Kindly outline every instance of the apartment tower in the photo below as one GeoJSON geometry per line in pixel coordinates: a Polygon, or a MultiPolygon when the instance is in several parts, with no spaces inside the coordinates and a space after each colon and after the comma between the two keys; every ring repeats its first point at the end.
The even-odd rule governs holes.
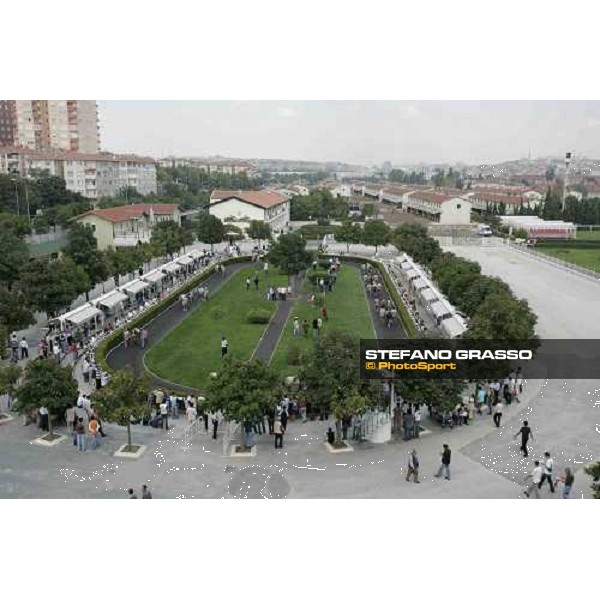
{"type": "Polygon", "coordinates": [[[47,150],[52,149],[90,153],[100,152],[100,142],[97,106],[96,101],[78,100],[0,100],[0,145],[25,147],[37,150],[47,150]]]}

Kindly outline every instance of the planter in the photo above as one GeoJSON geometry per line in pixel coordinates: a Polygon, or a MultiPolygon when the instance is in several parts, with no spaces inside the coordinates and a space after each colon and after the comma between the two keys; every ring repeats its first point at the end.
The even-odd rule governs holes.
{"type": "Polygon", "coordinates": [[[40,437],[33,440],[32,443],[42,446],[53,446],[57,445],[66,439],[67,439],[67,436],[59,434],[53,433],[52,435],[48,433],[40,437]]]}
{"type": "Polygon", "coordinates": [[[329,453],[337,454],[335,453],[353,452],[354,449],[347,441],[343,441],[341,446],[332,445],[327,442],[324,444],[329,453]]]}
{"type": "Polygon", "coordinates": [[[236,444],[237,445],[232,445],[229,456],[233,458],[246,458],[255,457],[257,454],[256,444],[250,448],[245,448],[240,446],[236,444]]]}
{"type": "Polygon", "coordinates": [[[136,459],[140,457],[144,453],[148,446],[142,445],[134,445],[130,446],[127,444],[123,444],[112,456],[123,458],[127,458],[136,459]]]}
{"type": "Polygon", "coordinates": [[[14,420],[14,418],[8,414],[4,413],[0,413],[0,425],[10,422],[10,421],[14,420]]]}

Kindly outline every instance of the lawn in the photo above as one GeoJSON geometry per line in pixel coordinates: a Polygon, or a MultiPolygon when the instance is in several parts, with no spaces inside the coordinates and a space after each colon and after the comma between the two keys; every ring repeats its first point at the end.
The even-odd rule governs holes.
{"type": "MultiPolygon", "coordinates": [[[[350,265],[343,265],[339,274],[337,282],[332,292],[325,294],[325,304],[328,315],[328,321],[324,321],[323,331],[336,329],[348,331],[361,338],[372,339],[376,337],[373,326],[372,318],[358,268],[350,265]]],[[[291,348],[309,348],[312,343],[312,327],[307,338],[303,334],[299,337],[293,337],[293,318],[298,317],[301,324],[306,318],[312,326],[312,320],[319,315],[320,309],[312,306],[303,295],[315,292],[312,285],[306,279],[303,290],[304,294],[298,299],[290,316],[284,332],[271,361],[271,366],[283,376],[292,375],[298,372],[299,365],[289,365],[287,358],[291,348]]]]}
{"type": "Polygon", "coordinates": [[[288,278],[274,270],[269,273],[267,281],[261,271],[260,276],[259,292],[255,292],[253,282],[250,291],[246,290],[245,281],[248,276],[251,280],[257,267],[249,267],[240,270],[206,303],[200,303],[190,315],[147,353],[145,358],[147,367],[158,376],[173,382],[201,389],[206,387],[210,373],[217,370],[221,364],[220,340],[224,334],[229,343],[229,356],[240,359],[249,359],[253,353],[261,336],[266,328],[266,324],[251,324],[246,321],[246,314],[253,309],[265,309],[272,315],[278,304],[266,299],[266,288],[271,285],[276,286],[287,286],[288,278]]]}
{"type": "MultiPolygon", "coordinates": [[[[538,246],[536,250],[540,252],[560,259],[595,271],[600,272],[600,249],[596,248],[575,248],[553,247],[538,246]]],[[[586,239],[580,238],[579,234],[577,239],[586,239]]]]}
{"type": "Polygon", "coordinates": [[[587,231],[583,229],[578,229],[576,239],[579,240],[600,240],[600,230],[596,229],[597,230],[587,231]]]}

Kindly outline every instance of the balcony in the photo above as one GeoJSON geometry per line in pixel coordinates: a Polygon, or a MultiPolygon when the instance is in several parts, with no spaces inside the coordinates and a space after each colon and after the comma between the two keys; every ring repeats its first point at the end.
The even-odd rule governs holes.
{"type": "Polygon", "coordinates": [[[131,232],[123,234],[123,233],[114,235],[113,244],[116,247],[131,247],[136,246],[138,242],[143,243],[150,243],[151,235],[147,232],[131,232]]]}

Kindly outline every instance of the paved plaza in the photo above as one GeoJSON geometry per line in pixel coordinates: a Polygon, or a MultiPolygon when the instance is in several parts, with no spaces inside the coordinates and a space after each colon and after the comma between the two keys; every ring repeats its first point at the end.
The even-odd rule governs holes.
{"type": "MultiPolygon", "coordinates": [[[[521,403],[506,408],[501,429],[494,427],[490,416],[476,416],[472,424],[446,431],[426,419],[423,423],[431,433],[411,442],[396,441],[382,445],[366,442],[354,443],[354,452],[330,454],[323,444],[326,429],[334,422],[289,422],[282,452],[274,449],[272,435],[258,436],[256,458],[231,458],[223,455],[222,431],[216,441],[202,433],[193,438],[189,447],[184,444],[184,419],[174,420],[170,432],[134,425],[132,442],[148,445],[146,453],[138,460],[114,459],[113,452],[126,441],[125,428],[106,424],[107,436],[98,450],[79,453],[69,440],[49,449],[31,443],[39,434],[33,425],[23,426],[20,417],[0,427],[0,498],[125,498],[125,489],[148,483],[157,498],[520,498],[523,476],[531,470],[534,458],[541,458],[545,450],[552,452],[558,473],[568,465],[576,472],[572,498],[590,497],[590,479],[580,469],[600,456],[598,413],[600,409],[600,381],[590,380],[567,381],[537,380],[527,382],[521,403]],[[524,418],[529,420],[535,435],[528,461],[520,457],[518,440],[512,438],[524,418]],[[405,482],[407,452],[416,447],[421,459],[420,485],[405,482]],[[452,448],[451,482],[432,477],[439,465],[439,455],[443,442],[452,448]]],[[[505,278],[518,296],[527,298],[539,317],[538,330],[543,337],[600,337],[600,328],[594,318],[600,285],[505,248],[451,247],[452,252],[481,262],[484,273],[505,278]]],[[[544,488],[541,498],[560,498],[560,493],[552,495],[544,488]]]]}

